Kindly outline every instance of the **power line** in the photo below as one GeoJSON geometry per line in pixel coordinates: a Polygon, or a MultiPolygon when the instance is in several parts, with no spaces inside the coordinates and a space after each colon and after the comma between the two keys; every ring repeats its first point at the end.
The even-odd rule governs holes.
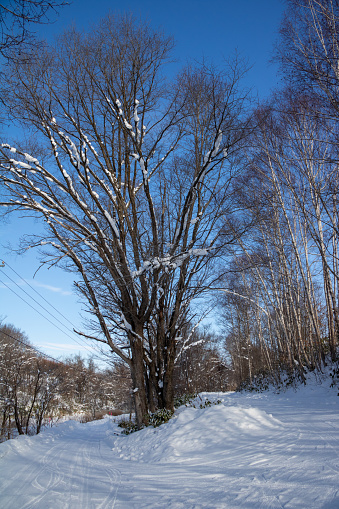
{"type": "MultiPolygon", "coordinates": [[[[47,314],[51,316],[60,324],[64,327],[67,327],[61,321],[46,308],[41,304],[33,297],[23,288],[18,285],[9,275],[4,272],[4,275],[16,286],[32,300],[45,311],[46,311],[47,314]]],[[[24,282],[28,284],[23,278],[21,278],[24,282]]]]}
{"type": "Polygon", "coordinates": [[[15,337],[11,335],[6,332],[1,328],[0,329],[0,336],[3,334],[18,342],[24,346],[26,348],[28,348],[32,350],[42,356],[50,359],[56,363],[59,364],[63,363],[62,362],[57,360],[51,356],[42,352],[41,352],[36,348],[31,345],[26,343],[18,338],[15,337]]]}
{"type": "MultiPolygon", "coordinates": [[[[76,326],[56,308],[45,298],[26,280],[16,271],[9,265],[7,261],[2,260],[2,264],[0,267],[7,267],[11,270],[26,284],[44,301],[52,308],[69,323],[75,330],[76,326]]],[[[4,273],[9,280],[11,281],[22,291],[39,306],[47,312],[51,316],[56,320],[64,327],[68,330],[66,325],[63,323],[29,294],[12,279],[7,275],[9,274],[4,273]]],[[[89,346],[85,339],[79,337],[79,341],[72,337],[71,338],[67,332],[61,331],[69,337],[80,346],[82,346],[88,351],[92,354],[92,351],[88,350],[87,346],[89,346]],[[81,341],[85,346],[82,345],[78,342],[81,341]]],[[[98,347],[90,346],[91,350],[95,350],[102,355],[101,351],[98,347]]],[[[20,298],[29,305],[23,298],[16,294],[20,298]]],[[[103,360],[100,357],[96,356],[99,360],[103,360]]],[[[4,285],[12,291],[11,288],[6,285],[4,285]]],[[[54,323],[53,325],[58,328],[54,323]]],[[[40,315],[39,311],[36,310],[40,315]]],[[[34,310],[36,309],[33,307],[34,310]]]]}
{"type": "MultiPolygon", "coordinates": [[[[94,353],[88,349],[86,343],[80,343],[78,340],[71,336],[65,331],[61,329],[58,325],[54,323],[37,309],[2,280],[0,278],[0,282],[20,299],[46,320],[52,325],[80,346],[85,349],[92,354],[94,353]]],[[[40,306],[47,311],[47,313],[54,317],[54,316],[25,291],[6,274],[4,275],[13,282],[17,286],[30,298],[40,306]]],[[[66,327],[63,323],[62,326],[66,327]]],[[[59,323],[61,323],[59,319],[59,323]]]]}
{"type": "MultiPolygon", "coordinates": [[[[30,304],[7,285],[3,283],[5,286],[44,318],[66,335],[73,341],[93,355],[93,349],[98,353],[95,356],[95,358],[101,361],[103,360],[102,356],[107,357],[107,356],[95,343],[94,345],[96,346],[88,345],[87,341],[81,337],[77,339],[71,336],[66,332],[60,329],[57,325],[52,322],[30,304]],[[80,340],[83,344],[79,343],[80,340]],[[90,351],[88,347],[92,349],[90,351]]],[[[20,279],[26,284],[49,306],[53,309],[71,325],[73,329],[78,328],[65,316],[42,295],[25,279],[13,268],[9,264],[6,260],[2,260],[0,267],[7,267],[20,279]]],[[[31,299],[47,313],[63,326],[67,331],[69,331],[67,326],[58,318],[47,309],[12,279],[9,275],[4,272],[7,278],[31,299]]]]}
{"type": "MultiPolygon", "coordinates": [[[[15,273],[17,277],[18,277],[34,291],[37,295],[53,309],[59,314],[74,328],[76,328],[74,324],[65,316],[61,313],[61,311],[57,309],[42,295],[26,280],[16,271],[9,265],[7,261],[3,261],[2,263],[4,264],[3,267],[8,267],[11,271],[15,273]]],[[[41,304],[39,304],[42,308],[41,304]]]]}
{"type": "MultiPolygon", "coordinates": [[[[40,355],[44,358],[50,359],[52,361],[59,365],[60,369],[69,368],[72,370],[81,374],[88,369],[85,365],[83,369],[80,369],[74,365],[72,365],[56,359],[51,356],[39,351],[39,350],[31,345],[26,343],[18,338],[13,336],[10,334],[4,331],[2,327],[0,325],[0,338],[2,334],[7,336],[13,340],[16,341],[21,344],[26,348],[30,349],[34,352],[40,355]]],[[[115,375],[119,378],[126,378],[119,375],[115,375]]]]}

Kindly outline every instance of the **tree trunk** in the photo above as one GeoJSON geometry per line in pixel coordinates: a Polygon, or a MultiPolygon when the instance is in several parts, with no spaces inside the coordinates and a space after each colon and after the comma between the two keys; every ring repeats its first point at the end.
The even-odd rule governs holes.
{"type": "Polygon", "coordinates": [[[18,411],[18,405],[17,400],[15,400],[14,409],[14,413],[16,425],[18,432],[20,435],[24,435],[24,432],[22,428],[18,411]]]}
{"type": "Polygon", "coordinates": [[[169,410],[174,411],[174,397],[173,380],[173,376],[175,360],[175,337],[170,337],[168,346],[166,352],[165,350],[166,368],[163,383],[163,407],[169,410]]]}
{"type": "Polygon", "coordinates": [[[131,343],[132,357],[131,378],[132,376],[133,391],[135,410],[136,422],[139,429],[148,424],[148,409],[146,391],[146,386],[143,356],[143,346],[140,339],[136,338],[133,336],[130,341],[131,343]]]}
{"type": "Polygon", "coordinates": [[[174,400],[173,379],[173,374],[174,364],[170,369],[166,371],[166,376],[164,377],[163,394],[163,407],[168,410],[174,411],[174,400]]]}

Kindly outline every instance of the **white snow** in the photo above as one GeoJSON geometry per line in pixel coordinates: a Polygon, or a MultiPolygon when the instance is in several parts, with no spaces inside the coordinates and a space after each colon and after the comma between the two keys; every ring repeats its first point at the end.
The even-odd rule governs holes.
{"type": "Polygon", "coordinates": [[[198,256],[204,256],[208,255],[208,250],[206,249],[192,249],[191,252],[193,255],[198,256]]]}
{"type": "Polygon", "coordinates": [[[126,128],[130,130],[131,130],[133,129],[131,125],[131,124],[128,123],[126,119],[124,119],[124,123],[126,128]]]}
{"type": "Polygon", "coordinates": [[[24,156],[27,161],[36,165],[39,165],[39,161],[35,158],[30,155],[31,154],[24,153],[24,156]]]}
{"type": "Polygon", "coordinates": [[[21,161],[17,161],[13,159],[10,159],[10,163],[14,165],[15,166],[20,166],[21,168],[30,170],[32,169],[30,165],[21,161]]]}
{"type": "Polygon", "coordinates": [[[140,119],[139,120],[138,111],[138,107],[139,101],[136,100],[135,103],[134,116],[134,120],[137,124],[138,123],[140,119]]]}
{"type": "Polygon", "coordinates": [[[221,130],[219,130],[217,140],[216,139],[214,150],[212,152],[212,157],[214,157],[216,156],[218,152],[222,141],[223,135],[221,130]]]}
{"type": "Polygon", "coordinates": [[[200,220],[200,216],[199,216],[195,217],[195,218],[191,220],[191,224],[195,224],[196,223],[200,220]]]}
{"type": "Polygon", "coordinates": [[[112,216],[111,216],[107,210],[104,210],[104,214],[111,227],[115,234],[118,239],[119,237],[119,231],[117,227],[116,222],[112,216]]]}
{"type": "Polygon", "coordinates": [[[279,395],[270,392],[255,394],[223,393],[203,394],[196,401],[197,407],[207,399],[222,403],[203,408],[181,407],[167,424],[155,429],[150,427],[128,436],[120,435],[121,430],[111,417],[85,424],[70,421],[45,430],[36,437],[20,437],[0,445],[0,506],[9,509],[38,508],[126,509],[133,508],[183,509],[220,508],[271,509],[339,508],[339,398],[336,389],[329,389],[330,380],[321,384],[314,382],[295,391],[291,389],[279,395]]]}

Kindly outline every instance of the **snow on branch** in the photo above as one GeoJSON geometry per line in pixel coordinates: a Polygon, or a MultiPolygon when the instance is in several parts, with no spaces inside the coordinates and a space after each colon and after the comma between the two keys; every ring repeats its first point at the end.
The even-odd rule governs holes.
{"type": "Polygon", "coordinates": [[[156,269],[163,267],[168,270],[171,269],[175,269],[179,267],[183,264],[185,260],[192,256],[198,257],[207,256],[210,250],[215,248],[212,245],[212,247],[200,249],[191,249],[187,252],[172,256],[169,255],[162,258],[155,257],[150,260],[143,261],[143,266],[138,269],[131,274],[134,278],[139,276],[145,272],[151,272],[156,269]]]}
{"type": "MultiPolygon", "coordinates": [[[[205,154],[203,163],[205,167],[207,165],[218,155],[220,147],[222,141],[223,135],[221,130],[219,130],[216,138],[214,142],[214,146],[212,147],[211,151],[209,151],[205,154]]],[[[227,151],[225,155],[223,156],[227,155],[227,151]]]]}
{"type": "MultiPolygon", "coordinates": [[[[175,359],[175,364],[179,360],[180,356],[187,350],[205,342],[207,341],[203,338],[196,341],[192,343],[190,343],[190,341],[193,335],[198,327],[210,312],[212,311],[213,307],[212,307],[207,310],[193,327],[190,332],[188,336],[185,340],[181,346],[180,350],[177,355],[175,359]]],[[[179,338],[177,338],[178,342],[179,338]]]]}
{"type": "Polygon", "coordinates": [[[133,119],[135,124],[136,132],[133,129],[133,127],[124,115],[121,102],[117,97],[113,106],[108,96],[106,100],[110,108],[121,122],[123,126],[127,129],[131,136],[138,141],[141,133],[138,127],[139,123],[138,108],[139,102],[136,98],[133,114],[133,119]]]}
{"type": "MultiPolygon", "coordinates": [[[[145,338],[141,336],[134,331],[132,326],[127,320],[123,312],[121,312],[121,323],[119,324],[118,325],[121,330],[125,332],[126,335],[130,340],[132,336],[134,339],[138,339],[143,345],[145,347],[146,347],[146,342],[145,338]]],[[[145,354],[148,361],[148,362],[152,362],[148,355],[146,348],[145,348],[144,353],[145,354]]]]}
{"type": "Polygon", "coordinates": [[[236,296],[241,298],[247,300],[256,306],[262,311],[269,317],[269,313],[255,301],[249,297],[243,295],[233,291],[227,289],[219,288],[215,288],[215,290],[221,291],[221,292],[236,296]]]}
{"type": "MultiPolygon", "coordinates": [[[[186,231],[189,215],[192,211],[196,196],[198,187],[198,185],[202,183],[207,173],[213,169],[213,163],[217,162],[215,160],[220,153],[220,147],[222,142],[223,134],[221,130],[219,130],[215,137],[211,150],[205,154],[203,164],[193,181],[187,193],[183,209],[182,218],[176,229],[173,242],[173,246],[176,247],[182,234],[186,231]]],[[[222,159],[223,159],[227,156],[227,152],[224,149],[222,159]]],[[[200,219],[196,218],[196,222],[200,219]]]]}

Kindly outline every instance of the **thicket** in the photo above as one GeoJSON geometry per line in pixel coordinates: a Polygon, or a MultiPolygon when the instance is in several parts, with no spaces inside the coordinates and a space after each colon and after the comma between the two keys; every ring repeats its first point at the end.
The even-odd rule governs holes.
{"type": "Polygon", "coordinates": [[[0,325],[0,441],[10,438],[18,434],[36,434],[40,432],[42,427],[53,424],[63,417],[75,415],[84,422],[100,417],[105,412],[109,412],[120,407],[122,411],[130,411],[131,400],[130,391],[131,381],[127,370],[120,366],[113,369],[99,370],[91,360],[87,362],[79,356],[72,357],[61,362],[52,361],[40,354],[35,350],[21,331],[10,325],[0,325]]]}

